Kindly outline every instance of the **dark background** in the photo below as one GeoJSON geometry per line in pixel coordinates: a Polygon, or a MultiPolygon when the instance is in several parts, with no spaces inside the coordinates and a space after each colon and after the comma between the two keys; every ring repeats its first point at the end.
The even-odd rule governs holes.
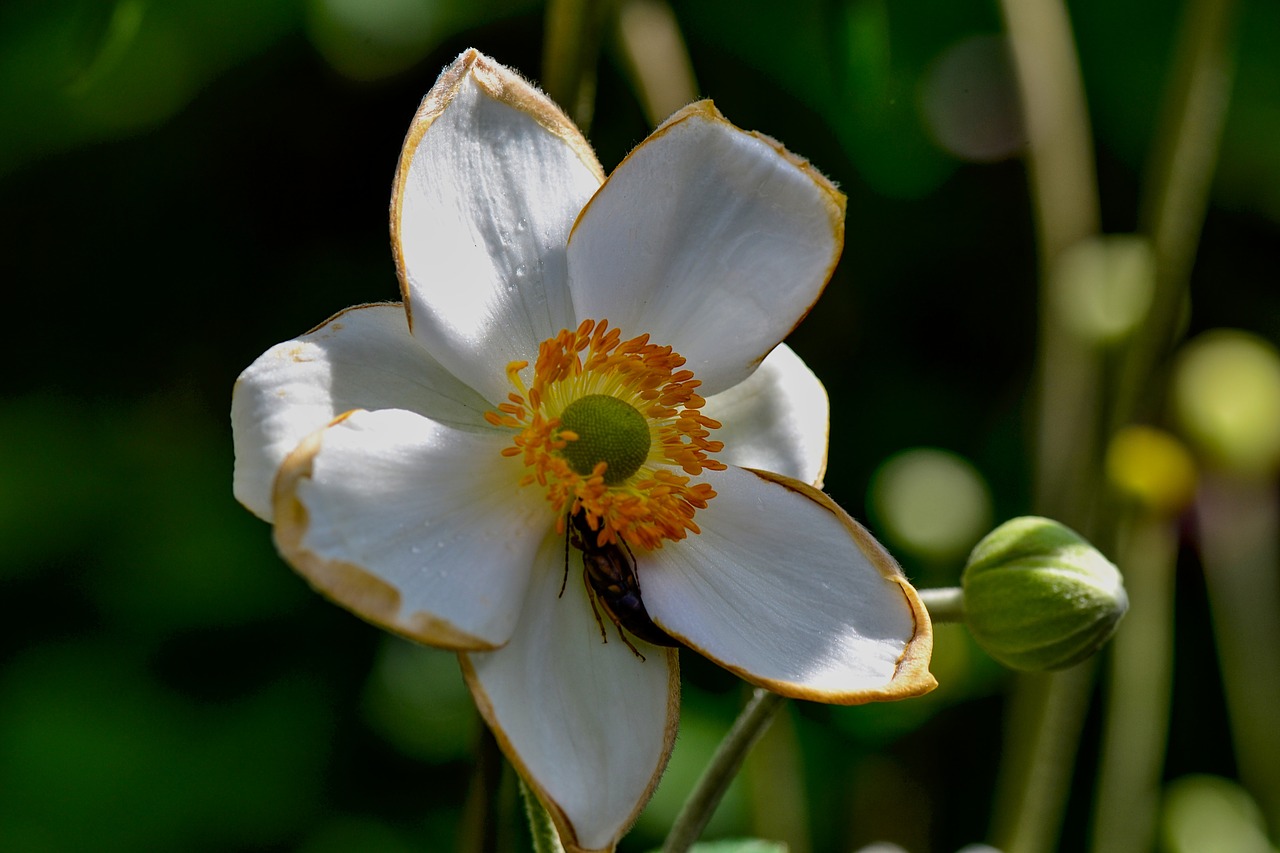
{"type": "MultiPolygon", "coordinates": [[[[389,638],[313,594],[274,554],[268,528],[231,499],[230,391],[236,375],[260,353],[348,305],[398,297],[386,227],[391,176],[409,119],[439,70],[467,45],[538,78],[544,10],[533,2],[275,0],[86,2],[19,0],[0,7],[0,277],[7,295],[0,421],[0,847],[25,851],[449,849],[458,831],[478,725],[451,656],[389,638]],[[350,17],[360,7],[389,17],[389,28],[350,17]]],[[[828,492],[883,535],[884,520],[867,507],[868,482],[884,459],[909,447],[939,447],[969,461],[991,494],[990,522],[1029,511],[1029,397],[1036,330],[1036,256],[1024,168],[1016,153],[978,164],[944,151],[923,115],[942,54],[965,38],[1000,33],[998,9],[988,2],[799,2],[674,2],[701,90],[737,125],[774,135],[837,181],[849,197],[846,252],[827,293],[790,342],[825,382],[833,404],[828,492]]],[[[795,707],[774,735],[810,814],[813,850],[840,850],[885,837],[916,851],[949,851],[984,837],[991,803],[1007,675],[955,628],[939,628],[936,670],[943,687],[923,701],[862,708],[795,707]]],[[[1191,332],[1226,325],[1280,340],[1276,249],[1280,227],[1280,5],[1255,0],[1242,4],[1237,82],[1193,280],[1191,332]]],[[[1071,5],[1095,133],[1106,232],[1132,232],[1176,20],[1163,0],[1088,0],[1071,5]]],[[[1198,567],[1190,553],[1180,566],[1175,700],[1167,774],[1235,773],[1198,567]]],[[[685,721],[670,773],[625,849],[652,847],[743,697],[733,678],[686,655],[685,721]]],[[[605,47],[591,137],[607,170],[649,131],[613,50],[605,47]]],[[[1082,847],[1098,721],[1089,719],[1063,850],[1082,847]]],[[[904,546],[898,556],[920,585],[953,584],[977,531],[947,556],[923,559],[904,546]]],[[[752,834],[752,785],[735,787],[713,826],[714,834],[752,834]]],[[[954,90],[993,110],[988,127],[1007,119],[999,78],[988,91],[954,90]]]]}

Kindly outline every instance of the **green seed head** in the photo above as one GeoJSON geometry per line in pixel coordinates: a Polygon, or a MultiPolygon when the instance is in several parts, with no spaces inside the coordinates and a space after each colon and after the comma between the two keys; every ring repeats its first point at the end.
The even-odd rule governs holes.
{"type": "Polygon", "coordinates": [[[619,484],[636,472],[648,456],[651,442],[649,427],[645,417],[630,404],[608,395],[595,394],[582,397],[570,404],[561,414],[561,428],[577,434],[578,439],[569,441],[560,453],[574,471],[589,476],[599,462],[605,462],[604,483],[611,486],[619,484]]]}

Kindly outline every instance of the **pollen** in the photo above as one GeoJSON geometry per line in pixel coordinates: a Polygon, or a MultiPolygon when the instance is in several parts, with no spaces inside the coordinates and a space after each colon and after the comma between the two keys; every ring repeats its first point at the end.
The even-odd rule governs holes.
{"type": "Polygon", "coordinates": [[[721,424],[699,412],[706,400],[695,392],[700,383],[672,347],[650,344],[648,334],[622,341],[620,331],[605,321],[586,320],[575,330],[564,330],[541,344],[529,384],[524,383],[529,362],[510,362],[506,371],[513,388],[506,401],[485,416],[492,425],[513,430],[513,443],[501,452],[523,464],[520,485],[543,488],[563,533],[566,517],[583,513],[600,546],[621,540],[634,547],[653,549],[700,532],[693,518],[716,494],[708,484],[693,482],[705,470],[722,470],[727,466],[709,456],[723,449],[723,443],[709,437],[721,424]]]}

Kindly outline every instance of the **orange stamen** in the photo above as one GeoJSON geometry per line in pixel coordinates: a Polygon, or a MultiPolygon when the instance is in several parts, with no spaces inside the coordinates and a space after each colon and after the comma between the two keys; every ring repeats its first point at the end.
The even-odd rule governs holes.
{"type": "Polygon", "coordinates": [[[699,412],[706,399],[694,392],[701,384],[690,370],[681,369],[686,360],[669,347],[652,344],[646,334],[623,341],[619,329],[609,327],[608,321],[584,320],[576,330],[565,330],[540,344],[531,384],[526,387],[520,373],[529,366],[527,361],[512,361],[505,371],[515,390],[485,418],[492,425],[518,430],[502,456],[520,458],[526,470],[519,482],[544,487],[562,533],[566,514],[584,513],[601,546],[620,539],[635,547],[651,549],[700,531],[692,517],[717,494],[709,485],[691,481],[705,470],[724,470],[726,465],[707,456],[723,449],[723,442],[709,440],[710,431],[721,424],[699,412]],[[604,461],[586,476],[574,470],[559,452],[579,435],[561,427],[560,413],[574,401],[591,394],[610,395],[633,406],[649,422],[651,442],[648,458],[630,478],[609,487],[604,481],[604,461]]]}

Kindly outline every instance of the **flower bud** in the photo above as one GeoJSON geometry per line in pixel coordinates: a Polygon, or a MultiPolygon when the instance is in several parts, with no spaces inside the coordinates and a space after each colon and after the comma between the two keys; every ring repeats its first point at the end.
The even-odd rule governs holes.
{"type": "Polygon", "coordinates": [[[1012,519],[985,536],[973,549],[962,578],[966,624],[980,646],[995,659],[1010,668],[1033,671],[1065,668],[1092,655],[1110,638],[1129,605],[1119,570],[1088,542],[1060,523],[1037,516],[1012,519]]]}

